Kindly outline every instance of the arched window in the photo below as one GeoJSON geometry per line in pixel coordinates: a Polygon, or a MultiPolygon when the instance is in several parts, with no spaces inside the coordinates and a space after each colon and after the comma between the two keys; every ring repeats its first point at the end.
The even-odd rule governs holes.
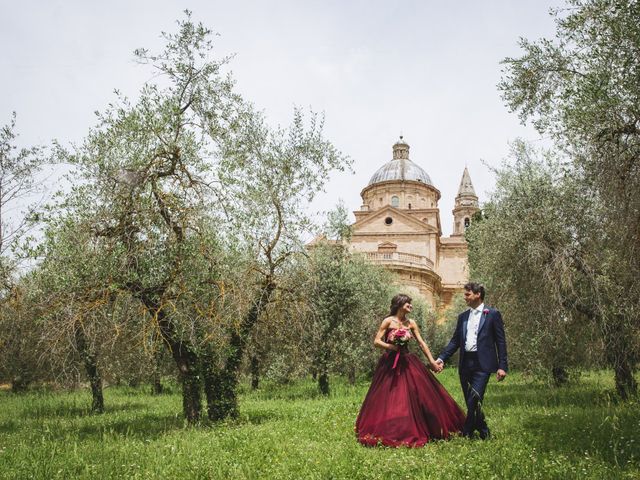
{"type": "Polygon", "coordinates": [[[468,228],[470,224],[470,220],[467,216],[464,220],[464,227],[466,230],[467,226],[468,228]]]}
{"type": "Polygon", "coordinates": [[[411,209],[412,207],[411,203],[408,204],[408,209],[411,209]]]}
{"type": "Polygon", "coordinates": [[[391,206],[396,207],[396,208],[399,207],[399,197],[397,196],[392,196],[391,199],[391,206]]]}

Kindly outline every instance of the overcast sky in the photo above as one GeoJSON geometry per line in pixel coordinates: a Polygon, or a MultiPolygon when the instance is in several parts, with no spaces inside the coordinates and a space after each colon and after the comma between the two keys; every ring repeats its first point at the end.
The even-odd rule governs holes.
{"type": "Polygon", "coordinates": [[[137,47],[161,48],[160,31],[173,31],[185,8],[193,11],[193,18],[220,34],[216,44],[220,56],[236,53],[230,65],[240,92],[266,114],[272,124],[288,125],[295,105],[325,113],[325,136],[354,161],[355,174],[337,173],[314,205],[316,211],[330,210],[341,197],[352,211],[361,207],[360,192],[374,172],[393,157],[391,147],[401,133],[411,147],[410,158],[427,171],[442,196],[439,205],[444,235],[451,234],[453,202],[466,164],[481,202],[494,185],[493,176],[483,164],[499,165],[508,152],[509,143],[518,137],[538,142],[538,135],[505,108],[497,90],[503,57],[518,55],[517,38],[553,37],[555,28],[548,8],[563,5],[561,1],[541,0],[518,1],[352,0],[217,1],[138,0],[0,0],[0,92],[0,125],[8,122],[12,111],[17,111],[20,145],[46,144],[55,138],[65,143],[80,141],[95,122],[94,110],[102,110],[113,97],[114,87],[133,98],[151,74],[148,69],[132,62],[132,51],[137,47]]]}

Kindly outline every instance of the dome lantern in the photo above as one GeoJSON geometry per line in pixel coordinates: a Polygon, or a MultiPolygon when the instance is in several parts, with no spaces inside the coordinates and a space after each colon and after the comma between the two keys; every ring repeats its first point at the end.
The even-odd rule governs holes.
{"type": "Polygon", "coordinates": [[[403,136],[401,134],[400,140],[393,145],[393,159],[396,160],[402,159],[409,160],[409,145],[403,140],[403,136]]]}

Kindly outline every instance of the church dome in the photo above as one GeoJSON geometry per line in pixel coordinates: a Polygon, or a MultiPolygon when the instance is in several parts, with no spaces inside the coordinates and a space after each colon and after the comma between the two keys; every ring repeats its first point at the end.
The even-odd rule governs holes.
{"type": "Polygon", "coordinates": [[[414,163],[409,158],[409,145],[404,141],[401,135],[400,140],[393,145],[393,159],[376,171],[369,181],[368,185],[388,181],[398,180],[403,181],[417,181],[432,186],[434,186],[429,176],[421,167],[414,163]]]}

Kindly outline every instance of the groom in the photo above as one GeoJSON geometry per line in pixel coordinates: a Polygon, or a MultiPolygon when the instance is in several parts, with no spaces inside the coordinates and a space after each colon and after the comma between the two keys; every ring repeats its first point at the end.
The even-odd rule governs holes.
{"type": "Polygon", "coordinates": [[[484,306],[485,289],[481,284],[471,282],[464,286],[464,300],[470,308],[458,316],[456,329],[448,345],[438,357],[437,362],[442,365],[460,348],[459,375],[467,407],[467,418],[463,428],[463,436],[470,438],[475,430],[479,431],[480,438],[484,440],[490,438],[490,431],[487,425],[481,408],[487,383],[492,372],[496,372],[497,380],[501,381],[507,376],[507,350],[503,322],[500,312],[494,308],[484,306]]]}

